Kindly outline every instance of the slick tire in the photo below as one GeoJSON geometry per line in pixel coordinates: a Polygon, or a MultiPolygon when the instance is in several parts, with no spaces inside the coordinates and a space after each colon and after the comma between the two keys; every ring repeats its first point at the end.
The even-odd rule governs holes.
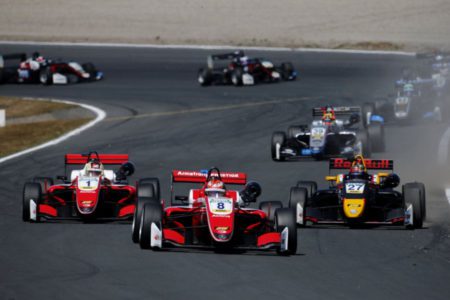
{"type": "Polygon", "coordinates": [[[304,187],[292,187],[290,190],[289,204],[289,208],[291,208],[295,210],[295,220],[299,226],[304,226],[305,224],[305,214],[308,198],[308,189],[304,187]],[[298,211],[298,205],[300,205],[303,210],[302,215],[303,215],[303,219],[301,220],[297,220],[298,216],[299,218],[300,211],[298,211]]]}
{"type": "Polygon", "coordinates": [[[44,196],[44,198],[47,194],[47,191],[50,186],[54,185],[54,183],[53,178],[49,177],[35,177],[34,179],[33,177],[33,182],[38,183],[40,184],[41,188],[42,196],[44,196]]]}
{"type": "Polygon", "coordinates": [[[362,119],[364,127],[366,127],[366,128],[370,125],[371,121],[370,119],[373,114],[375,114],[375,105],[372,103],[364,103],[362,107],[362,119]]]}
{"type": "Polygon", "coordinates": [[[36,205],[36,218],[35,222],[39,222],[40,221],[39,212],[38,210],[42,195],[41,189],[41,185],[39,183],[33,182],[27,182],[24,186],[23,192],[22,213],[22,221],[27,222],[31,221],[30,216],[30,202],[33,201],[36,205]]]}
{"type": "Polygon", "coordinates": [[[53,78],[52,73],[50,67],[46,67],[40,71],[39,78],[40,83],[44,85],[51,85],[53,82],[53,78]]]}
{"type": "Polygon", "coordinates": [[[137,196],[140,197],[156,197],[159,201],[160,199],[160,183],[158,178],[154,177],[148,177],[150,178],[145,178],[141,179],[138,181],[137,196]],[[154,188],[151,191],[150,185],[154,188]]]}
{"type": "Polygon", "coordinates": [[[275,213],[275,225],[277,232],[282,232],[287,226],[288,230],[288,250],[285,252],[281,252],[279,248],[278,252],[279,254],[284,255],[295,255],[297,250],[297,230],[295,218],[295,210],[291,208],[278,208],[275,213]]]}
{"type": "Polygon", "coordinates": [[[307,195],[308,199],[312,197],[316,192],[318,187],[317,183],[314,181],[298,181],[296,186],[299,188],[306,188],[308,192],[307,195]]]}
{"type": "Polygon", "coordinates": [[[201,86],[208,86],[212,84],[212,74],[210,70],[208,69],[199,69],[198,74],[197,80],[201,86]]]}
{"type": "Polygon", "coordinates": [[[242,69],[238,68],[237,68],[233,70],[231,74],[231,81],[234,86],[242,86],[243,82],[242,80],[243,74],[243,73],[242,69]]]}
{"type": "Polygon", "coordinates": [[[278,131],[280,132],[274,132],[272,136],[271,145],[271,151],[272,159],[275,161],[284,161],[285,157],[280,154],[282,153],[279,153],[280,149],[285,145],[286,141],[286,135],[284,132],[278,131]]]}
{"type": "Polygon", "coordinates": [[[141,249],[151,249],[151,229],[152,223],[155,223],[158,228],[162,231],[162,207],[160,204],[152,203],[148,203],[144,205],[139,228],[139,244],[141,249]]]}
{"type": "Polygon", "coordinates": [[[304,131],[302,126],[290,126],[288,129],[287,134],[287,138],[290,139],[296,138],[296,136],[304,131]]]}
{"type": "Polygon", "coordinates": [[[367,128],[368,133],[373,152],[384,152],[385,150],[385,137],[384,128],[383,124],[378,123],[374,122],[374,123],[369,124],[367,128]]]}
{"type": "Polygon", "coordinates": [[[294,68],[293,64],[289,62],[284,62],[286,63],[282,63],[280,67],[281,71],[281,76],[283,80],[293,80],[297,79],[293,76],[294,68]]]}
{"type": "Polygon", "coordinates": [[[424,215],[422,209],[425,205],[425,197],[422,193],[422,188],[420,184],[416,183],[407,183],[402,186],[402,191],[404,199],[406,204],[410,203],[413,208],[413,228],[418,229],[423,227],[424,215]]]}
{"type": "Polygon", "coordinates": [[[144,207],[147,203],[161,205],[158,199],[154,197],[140,197],[142,198],[137,198],[136,205],[133,217],[132,226],[132,239],[133,243],[138,243],[139,241],[139,232],[140,224],[144,207]]]}
{"type": "Polygon", "coordinates": [[[275,219],[275,211],[278,209],[283,207],[283,205],[281,201],[264,201],[260,203],[259,208],[262,211],[266,214],[268,220],[272,223],[274,223],[275,219]]]}
{"type": "Polygon", "coordinates": [[[357,139],[361,142],[362,146],[362,152],[363,156],[367,158],[371,157],[372,152],[371,145],[368,133],[366,130],[362,130],[357,133],[357,139]]]}

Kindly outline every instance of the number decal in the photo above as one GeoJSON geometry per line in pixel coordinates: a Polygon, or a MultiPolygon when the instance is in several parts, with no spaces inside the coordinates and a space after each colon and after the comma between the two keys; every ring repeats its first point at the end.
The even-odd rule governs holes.
{"type": "Polygon", "coordinates": [[[362,194],[364,190],[365,184],[363,183],[347,183],[346,186],[346,192],[350,194],[362,194]]]}
{"type": "Polygon", "coordinates": [[[226,205],[222,202],[219,202],[217,205],[217,209],[223,210],[225,206],[226,205]]]}
{"type": "Polygon", "coordinates": [[[220,199],[214,198],[210,198],[209,200],[208,198],[209,206],[209,210],[214,214],[220,214],[222,215],[231,213],[233,209],[233,202],[231,199],[227,198],[218,198],[220,199]]]}

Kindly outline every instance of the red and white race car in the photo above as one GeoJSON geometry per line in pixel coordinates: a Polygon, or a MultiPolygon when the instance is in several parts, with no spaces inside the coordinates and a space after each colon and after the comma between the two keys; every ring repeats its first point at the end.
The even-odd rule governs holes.
{"type": "Polygon", "coordinates": [[[54,184],[52,177],[35,177],[32,182],[26,182],[23,191],[23,221],[39,222],[44,219],[49,220],[78,220],[87,221],[102,220],[106,221],[125,220],[131,220],[135,210],[137,197],[155,196],[155,191],[159,191],[159,181],[155,178],[148,178],[139,180],[138,187],[129,185],[126,178],[134,173],[134,165],[130,162],[127,154],[99,154],[91,151],[88,155],[78,154],[65,154],[66,175],[68,165],[84,165],[82,169],[71,170],[69,180],[66,176],[58,176],[57,179],[62,180],[63,184],[54,184]],[[105,169],[103,165],[121,165],[117,171],[105,169]]]}
{"type": "MultiPolygon", "coordinates": [[[[155,250],[167,247],[210,248],[217,250],[231,250],[235,249],[250,250],[275,250],[280,254],[288,255],[297,253],[297,232],[294,208],[282,208],[281,201],[271,201],[261,202],[260,209],[255,209],[246,207],[251,202],[255,202],[261,191],[260,185],[255,182],[247,182],[247,177],[245,173],[220,172],[218,168],[213,168],[208,171],[201,172],[176,170],[172,172],[171,206],[164,208],[162,202],[157,199],[144,199],[145,204],[138,205],[133,223],[132,235],[134,242],[139,242],[141,248],[146,249],[151,248],[155,250]],[[200,188],[189,189],[188,195],[175,195],[174,190],[175,183],[193,183],[202,184],[200,188]],[[227,189],[224,185],[246,185],[242,191],[227,189]]],[[[138,204],[142,200],[138,198],[138,204]]]]}

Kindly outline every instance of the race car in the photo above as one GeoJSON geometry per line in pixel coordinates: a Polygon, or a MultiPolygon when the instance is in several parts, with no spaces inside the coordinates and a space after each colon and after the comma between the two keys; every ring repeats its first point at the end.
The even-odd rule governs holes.
{"type": "Polygon", "coordinates": [[[306,125],[295,125],[289,127],[287,133],[279,131],[273,133],[271,143],[271,153],[273,161],[283,161],[287,159],[313,158],[318,160],[331,157],[341,156],[346,157],[358,154],[363,154],[370,157],[372,151],[381,152],[385,149],[383,118],[374,114],[370,116],[371,123],[367,127],[362,126],[360,107],[335,107],[328,106],[313,108],[313,120],[310,128],[306,125]]]}
{"type": "Polygon", "coordinates": [[[171,247],[196,248],[207,248],[219,251],[250,250],[275,250],[282,255],[292,255],[296,253],[297,245],[297,235],[294,209],[282,207],[281,201],[268,201],[260,203],[260,209],[247,208],[249,204],[256,201],[261,192],[260,186],[255,182],[247,182],[246,174],[235,172],[220,172],[217,167],[206,171],[191,171],[173,170],[172,175],[171,206],[165,207],[158,198],[138,199],[138,210],[133,221],[132,232],[132,240],[145,250],[149,248],[156,250],[171,247]],[[180,183],[202,185],[186,190],[187,194],[180,195],[174,190],[175,185],[180,183]],[[246,185],[242,191],[229,189],[224,185],[246,185]],[[139,203],[142,199],[146,202],[142,207],[139,203]]]}
{"type": "Polygon", "coordinates": [[[291,188],[289,206],[296,209],[296,221],[298,225],[304,226],[309,222],[313,224],[345,224],[351,226],[371,225],[375,226],[382,225],[397,225],[412,229],[417,228],[422,228],[426,215],[426,202],[425,187],[423,183],[415,182],[403,184],[401,193],[394,189],[399,185],[400,179],[393,171],[394,165],[392,160],[373,160],[365,159],[359,155],[352,160],[341,158],[331,159],[329,164],[330,170],[349,170],[348,172],[325,177],[330,184],[329,188],[322,190],[317,190],[317,183],[313,181],[299,181],[296,186],[291,188]],[[391,172],[380,172],[370,175],[367,170],[387,170],[391,172]]]}
{"type": "Polygon", "coordinates": [[[385,98],[380,98],[373,102],[364,104],[364,107],[367,112],[382,115],[387,122],[408,123],[420,121],[442,121],[444,115],[448,116],[450,106],[448,102],[448,96],[450,93],[449,85],[447,85],[448,75],[448,67],[450,64],[441,63],[433,65],[433,70],[429,78],[423,78],[419,76],[419,71],[412,69],[405,69],[402,74],[402,78],[396,81],[395,86],[395,93],[385,98]]]}
{"type": "Polygon", "coordinates": [[[128,154],[99,154],[95,151],[87,154],[65,154],[65,169],[71,166],[83,166],[83,168],[71,170],[69,179],[66,175],[57,177],[62,183],[54,184],[53,177],[35,177],[32,181],[24,183],[22,213],[23,221],[39,222],[45,220],[79,220],[88,222],[95,221],[108,221],[131,220],[135,212],[136,201],[137,197],[153,196],[159,188],[159,181],[154,178],[139,179],[137,187],[128,184],[127,178],[134,173],[134,165],[128,161],[128,154]],[[121,165],[117,171],[104,168],[105,165],[121,165]]]}
{"type": "Polygon", "coordinates": [[[93,81],[97,81],[103,79],[103,73],[97,70],[95,66],[91,63],[80,64],[76,62],[69,62],[55,61],[45,58],[35,51],[31,57],[27,58],[25,53],[19,53],[0,56],[0,83],[41,83],[45,85],[56,84],[67,84],[93,81]],[[5,61],[15,61],[18,63],[8,63],[8,66],[5,66],[5,61]]]}
{"type": "Polygon", "coordinates": [[[283,63],[279,66],[275,66],[272,62],[262,58],[250,58],[245,55],[243,51],[236,51],[236,52],[212,55],[207,57],[207,68],[200,68],[198,72],[198,81],[201,86],[208,86],[212,84],[232,84],[236,86],[247,85],[253,85],[260,82],[277,82],[281,80],[291,81],[297,79],[297,73],[291,63],[287,62],[283,63]],[[217,66],[217,62],[225,60],[229,61],[227,65],[221,65],[217,66]]]}

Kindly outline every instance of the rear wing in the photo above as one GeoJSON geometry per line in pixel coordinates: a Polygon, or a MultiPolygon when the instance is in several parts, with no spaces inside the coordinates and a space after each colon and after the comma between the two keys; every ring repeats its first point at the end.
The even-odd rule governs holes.
{"type": "Polygon", "coordinates": [[[242,57],[245,55],[243,51],[241,50],[239,51],[235,51],[235,52],[219,54],[209,55],[207,58],[207,62],[208,68],[213,69],[214,67],[214,61],[223,60],[230,60],[238,57],[242,57]]]}
{"type": "Polygon", "coordinates": [[[26,54],[24,53],[14,53],[12,54],[0,55],[0,68],[3,68],[5,64],[5,60],[12,60],[17,59],[15,60],[20,60],[21,62],[26,60],[26,54]]]}
{"type": "MultiPolygon", "coordinates": [[[[357,106],[348,106],[344,107],[333,107],[334,112],[336,116],[349,116],[354,114],[358,114],[361,115],[361,108],[357,106]]],[[[313,117],[322,117],[323,115],[323,107],[315,107],[317,108],[313,108],[312,113],[313,117]]]]}
{"type": "MultiPolygon", "coordinates": [[[[119,165],[124,163],[128,161],[129,159],[129,155],[127,154],[98,154],[98,158],[102,164],[107,165],[119,165]]],[[[68,165],[79,165],[86,164],[89,158],[97,158],[97,155],[75,154],[66,154],[65,157],[65,164],[68,165]]]]}
{"type": "MultiPolygon", "coordinates": [[[[178,170],[173,170],[172,173],[172,183],[178,182],[191,183],[205,183],[207,176],[207,172],[194,171],[178,170]]],[[[227,184],[245,185],[247,181],[247,177],[245,173],[235,172],[219,172],[223,182],[227,184]]],[[[217,176],[218,174],[213,172],[211,175],[217,176]]]]}
{"type": "MultiPolygon", "coordinates": [[[[393,160],[382,160],[368,159],[364,159],[364,163],[367,169],[370,170],[393,170],[394,168],[394,164],[393,160]]],[[[329,162],[329,169],[332,170],[350,169],[352,165],[353,160],[351,160],[343,158],[332,158],[329,162]]]]}

